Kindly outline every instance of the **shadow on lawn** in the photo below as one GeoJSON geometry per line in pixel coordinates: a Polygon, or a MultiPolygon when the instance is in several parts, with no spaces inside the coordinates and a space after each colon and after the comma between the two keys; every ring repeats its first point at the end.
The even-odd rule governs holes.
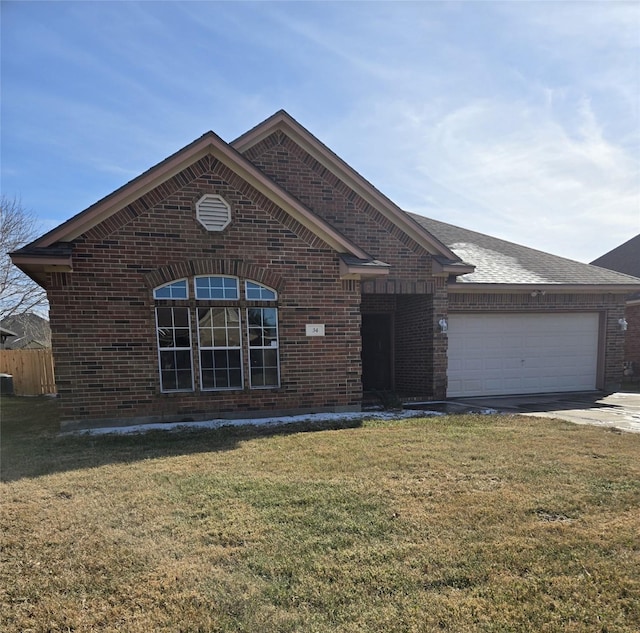
{"type": "Polygon", "coordinates": [[[360,427],[362,420],[334,420],[322,422],[305,422],[264,426],[229,426],[216,429],[202,429],[170,431],[159,430],[142,433],[96,435],[84,434],[60,435],[56,398],[40,397],[27,398],[2,396],[0,402],[0,480],[6,482],[63,472],[112,464],[131,463],[143,460],[210,452],[233,450],[243,441],[269,436],[360,427]]]}

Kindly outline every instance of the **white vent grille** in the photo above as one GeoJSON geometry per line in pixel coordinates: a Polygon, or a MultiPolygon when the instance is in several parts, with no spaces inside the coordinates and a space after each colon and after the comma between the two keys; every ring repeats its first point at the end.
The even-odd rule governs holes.
{"type": "Polygon", "coordinates": [[[209,231],[221,231],[229,225],[231,221],[231,211],[230,207],[223,198],[217,195],[206,194],[196,203],[196,215],[199,222],[209,231]]]}

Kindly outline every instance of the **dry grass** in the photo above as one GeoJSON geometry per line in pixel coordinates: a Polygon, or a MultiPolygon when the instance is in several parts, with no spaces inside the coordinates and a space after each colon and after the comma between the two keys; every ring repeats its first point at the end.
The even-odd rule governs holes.
{"type": "Polygon", "coordinates": [[[505,416],[452,416],[305,432],[299,427],[276,431],[234,430],[99,437],[56,437],[49,428],[55,423],[54,401],[30,400],[26,404],[37,411],[35,430],[22,400],[3,398],[0,630],[17,631],[354,632],[638,632],[640,624],[640,436],[546,420],[505,416]]]}

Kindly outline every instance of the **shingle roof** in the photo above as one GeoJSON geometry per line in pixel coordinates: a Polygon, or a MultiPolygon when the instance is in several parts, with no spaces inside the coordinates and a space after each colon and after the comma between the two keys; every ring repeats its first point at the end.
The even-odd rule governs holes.
{"type": "Polygon", "coordinates": [[[560,257],[483,234],[411,213],[412,217],[459,256],[463,261],[476,267],[473,273],[463,275],[457,278],[458,283],[481,284],[516,284],[609,285],[625,285],[640,284],[639,278],[560,257]]]}
{"type": "Polygon", "coordinates": [[[594,265],[630,275],[640,277],[640,234],[639,234],[590,263],[594,265]]]}

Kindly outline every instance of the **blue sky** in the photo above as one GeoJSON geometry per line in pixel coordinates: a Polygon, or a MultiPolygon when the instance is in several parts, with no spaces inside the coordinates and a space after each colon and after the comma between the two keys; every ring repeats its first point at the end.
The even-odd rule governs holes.
{"type": "Polygon", "coordinates": [[[2,193],[17,197],[40,218],[44,233],[211,129],[229,142],[282,107],[402,208],[573,259],[589,262],[640,232],[640,2],[614,2],[14,2],[2,0],[2,193]]]}

